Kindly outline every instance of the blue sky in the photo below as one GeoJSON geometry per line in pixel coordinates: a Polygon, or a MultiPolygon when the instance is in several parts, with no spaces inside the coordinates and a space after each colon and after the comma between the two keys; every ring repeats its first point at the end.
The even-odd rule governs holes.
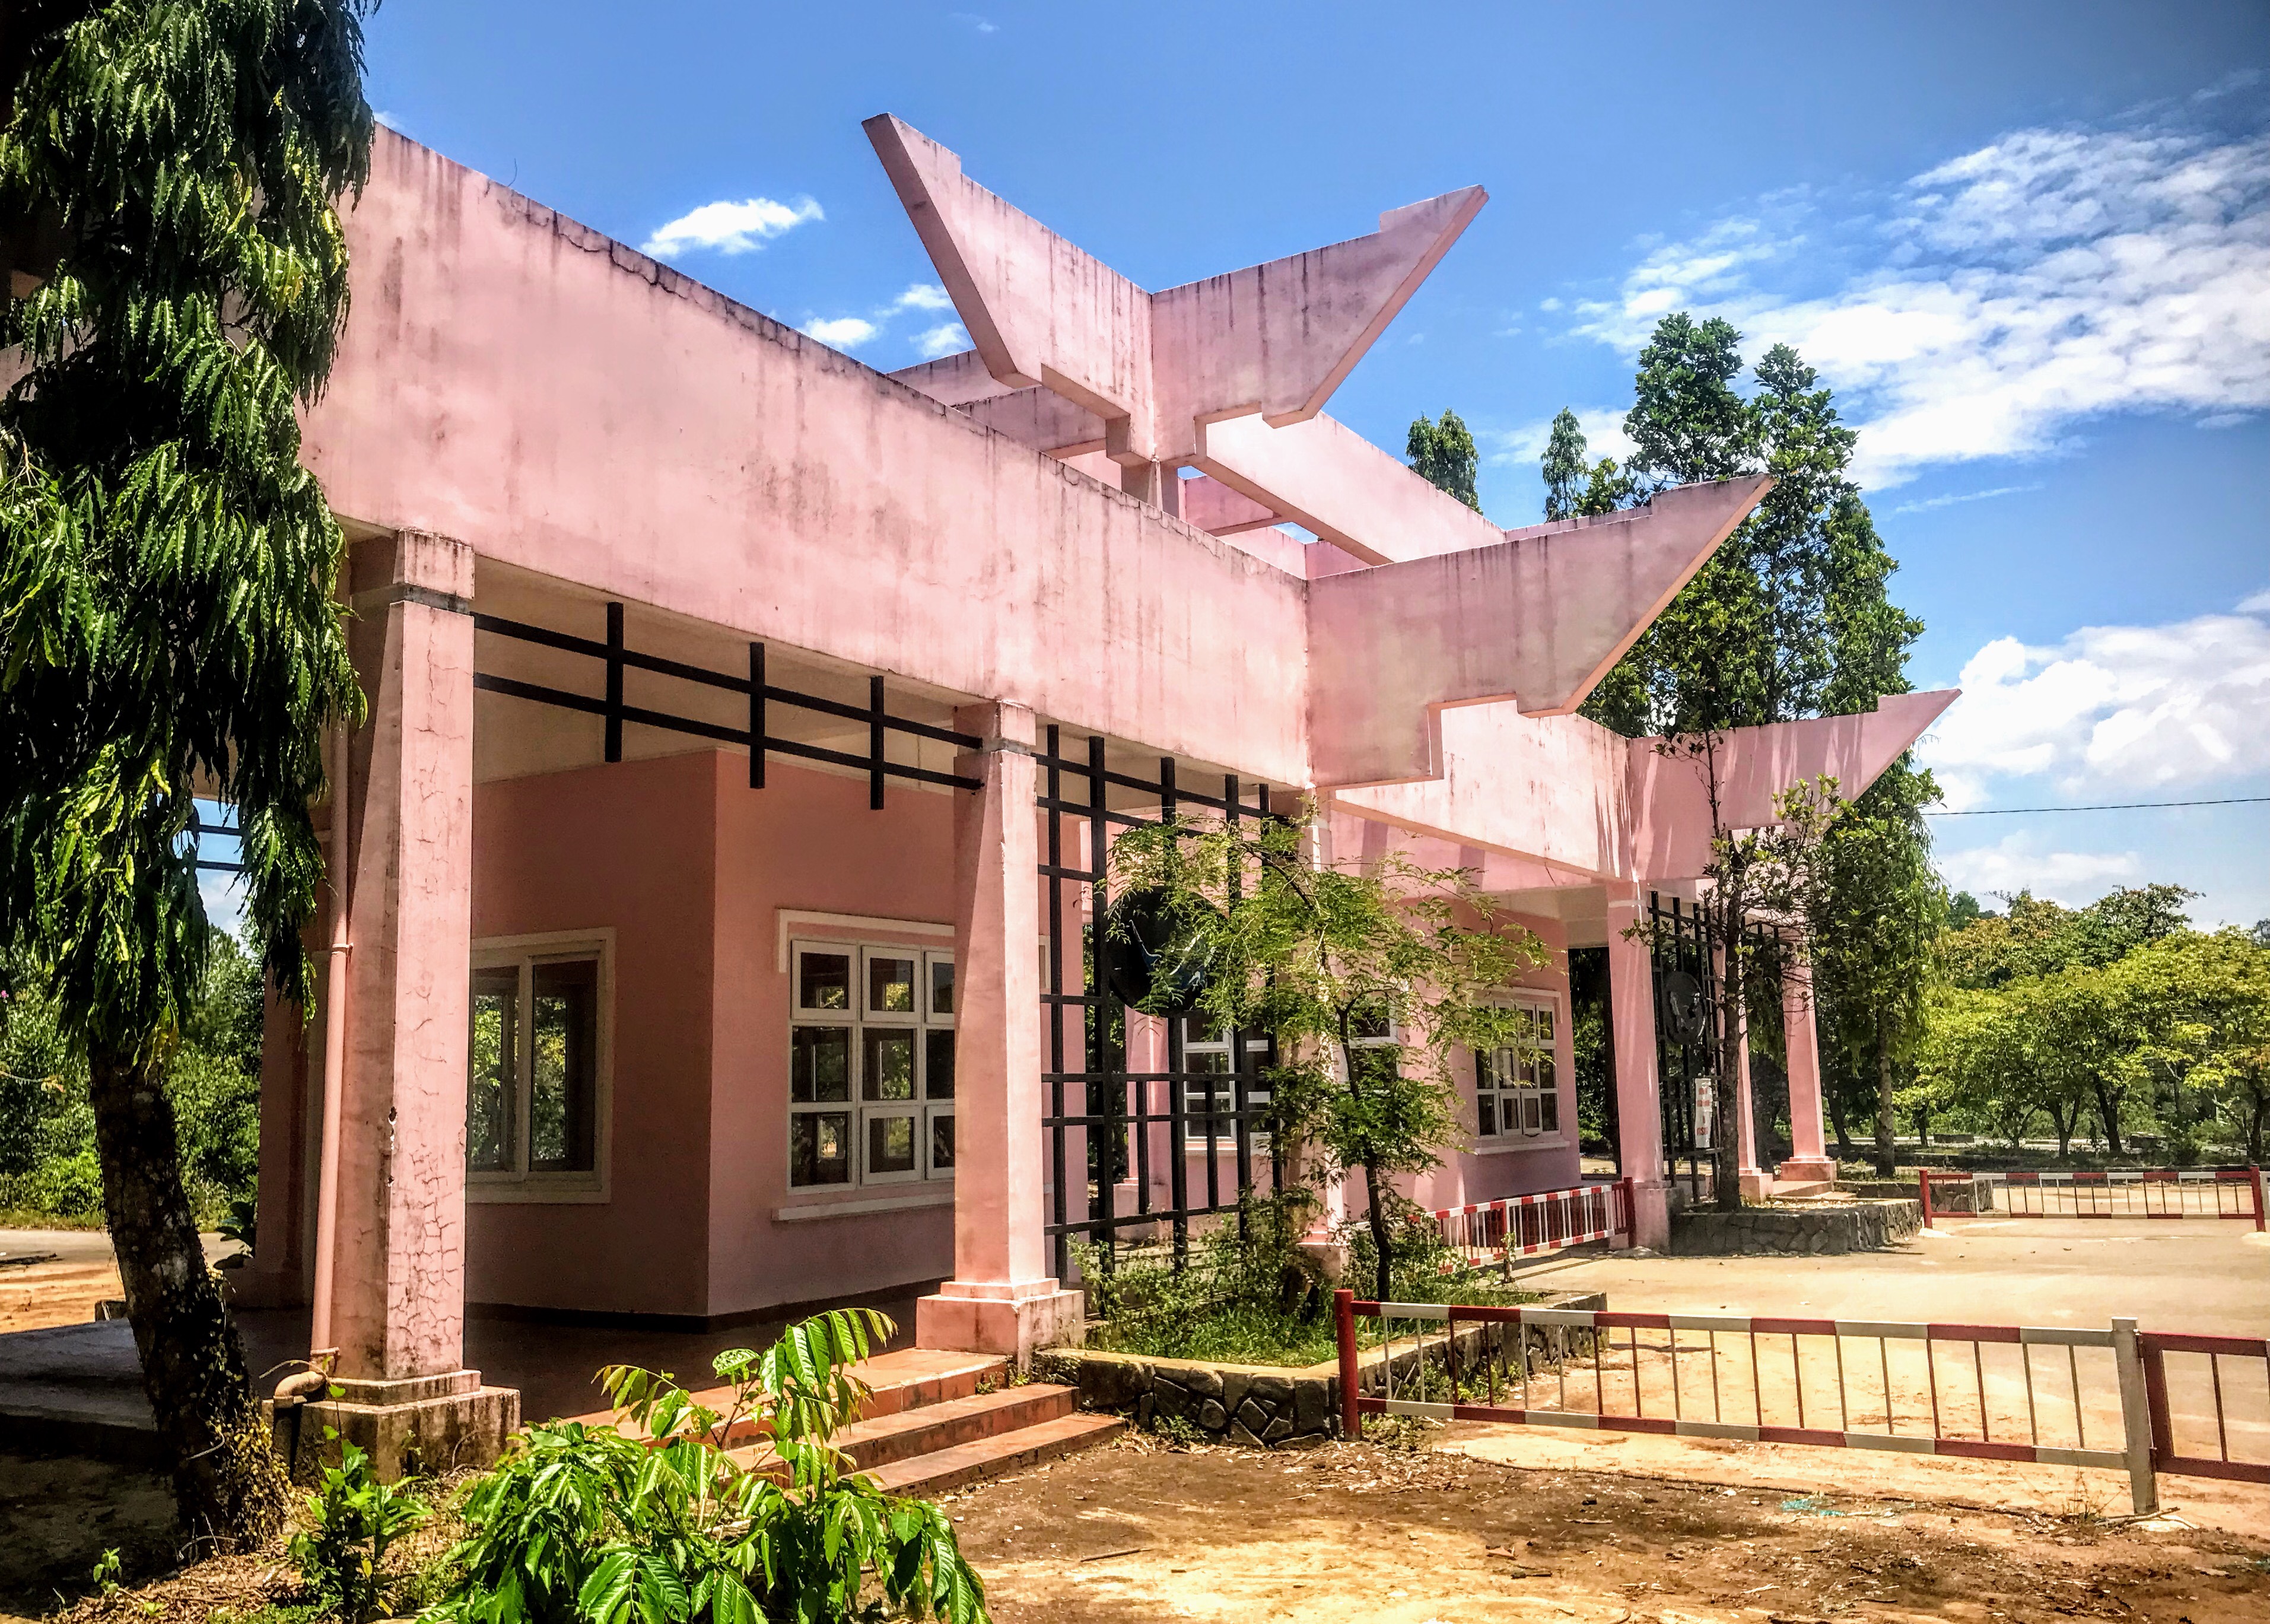
{"type": "MultiPolygon", "coordinates": [[[[1332,412],[1391,449],[1415,412],[1458,408],[1485,446],[1484,506],[1509,526],[1539,517],[1534,455],[1544,422],[1569,404],[1611,451],[1637,344],[1664,308],[1726,313],[1753,341],[1793,340],[1858,422],[1869,501],[1902,568],[1895,596],[1929,625],[1911,671],[1918,686],[1970,689],[1926,748],[1958,808],[1973,809],[2270,795],[2270,9],[2248,1],[1830,6],[1158,4],[1135,11],[1057,4],[769,6],[388,0],[370,25],[371,100],[403,131],[887,370],[956,340],[927,262],[857,125],[888,110],[961,153],[969,174],[1146,286],[1161,287],[1372,230],[1378,211],[1478,182],[1493,201],[1335,399],[1332,412]]],[[[2115,884],[2170,879],[2205,892],[2205,921],[2270,916],[2270,805],[1939,819],[1941,866],[1977,891],[2033,888],[2077,903],[2115,884]]]]}

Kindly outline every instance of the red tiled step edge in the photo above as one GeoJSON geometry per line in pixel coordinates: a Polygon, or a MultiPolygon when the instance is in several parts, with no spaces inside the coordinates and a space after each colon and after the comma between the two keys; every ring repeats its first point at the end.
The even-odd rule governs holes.
{"type": "Polygon", "coordinates": [[[1125,1430],[1125,1420],[1109,1414],[1075,1413],[993,1437],[916,1457],[877,1470],[871,1475],[887,1492],[901,1495],[934,1495],[1102,1444],[1125,1430]]]}
{"type": "MultiPolygon", "coordinates": [[[[837,1433],[834,1441],[861,1470],[872,1471],[916,1457],[1000,1436],[1073,1413],[1077,1393],[1068,1387],[1035,1383],[861,1421],[837,1433]]],[[[731,1458],[746,1467],[756,1465],[764,1455],[760,1445],[733,1450],[731,1458]]]]}

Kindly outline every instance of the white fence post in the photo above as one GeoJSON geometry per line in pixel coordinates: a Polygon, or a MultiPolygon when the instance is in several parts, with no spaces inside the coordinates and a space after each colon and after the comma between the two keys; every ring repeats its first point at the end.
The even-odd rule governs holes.
{"type": "Polygon", "coordinates": [[[2135,1319],[2116,1317],[2111,1321],[2112,1345],[2116,1365],[2133,1509],[2137,1516],[2151,1515],[2159,1509],[2153,1460],[2148,1390],[2135,1319]]]}

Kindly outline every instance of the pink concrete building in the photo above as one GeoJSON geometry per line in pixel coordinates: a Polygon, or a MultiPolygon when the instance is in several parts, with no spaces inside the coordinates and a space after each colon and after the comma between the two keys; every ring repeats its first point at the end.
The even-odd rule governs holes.
{"type": "MultiPolygon", "coordinates": [[[[1536,1012],[1523,1052],[1469,1068],[1471,1139],[1413,1194],[1444,1205],[1578,1182],[1567,950],[1609,947],[1623,1146],[1643,1242],[1665,1235],[1668,1169],[1649,949],[1619,934],[1656,895],[1692,897],[1710,825],[1692,771],[1574,715],[1588,691],[1762,494],[1762,479],[1685,488],[1606,518],[1502,530],[1323,414],[1330,396],[1486,200],[1475,188],[1388,211],[1370,234],[1161,293],[1139,288],[965,177],[954,155],[887,116],[866,129],[976,347],[886,376],[387,130],[350,221],[353,319],[307,447],[352,544],[346,591],[372,716],[338,751],[345,787],[328,824],[337,905],[315,943],[327,967],[317,1020],[272,1022],[264,1076],[259,1250],[241,1287],[250,1301],[308,1301],[353,1402],[442,1412],[468,1404],[461,1334],[468,1304],[709,1324],[858,1294],[919,1287],[924,1345],[1019,1353],[1079,1331],[1062,1258],[1069,1238],[1164,1235],[1269,1185],[1284,1150],[1252,1131],[1266,1041],[1139,1017],[1109,1042],[1092,937],[1097,830],[1196,807],[1246,817],[1317,797],[1334,861],[1404,846],[1427,863],[1465,865],[1554,952],[1505,997],[1536,1012]]],[[[1725,793],[1733,822],[1764,822],[1777,789],[1824,769],[1856,792],[1952,699],[1940,693],[1738,738],[1725,793]]],[[[1790,1001],[1793,1175],[1827,1175],[1808,1006],[1790,1001]]]]}

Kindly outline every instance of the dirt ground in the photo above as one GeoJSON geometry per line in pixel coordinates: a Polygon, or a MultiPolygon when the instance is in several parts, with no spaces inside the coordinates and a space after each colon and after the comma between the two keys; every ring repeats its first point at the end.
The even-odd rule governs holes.
{"type": "Polygon", "coordinates": [[[88,1322],[100,1301],[119,1298],[122,1289],[107,1236],[100,1232],[0,1231],[0,1333],[88,1322]]]}
{"type": "Polygon", "coordinates": [[[2183,1624],[2237,1624],[2270,1617],[2270,1524],[2246,1537],[2169,1524],[2156,1531],[2039,1510],[2008,1512],[1568,1470],[1520,1470],[1455,1453],[1337,1444],[1302,1452],[1167,1451],[1136,1441],[948,1497],[967,1551],[984,1574],[999,1624],[1183,1619],[1413,1624],[1574,1620],[1587,1624],[1762,1624],[1831,1618],[2044,1620],[2096,1618],[2183,1624]]]}

